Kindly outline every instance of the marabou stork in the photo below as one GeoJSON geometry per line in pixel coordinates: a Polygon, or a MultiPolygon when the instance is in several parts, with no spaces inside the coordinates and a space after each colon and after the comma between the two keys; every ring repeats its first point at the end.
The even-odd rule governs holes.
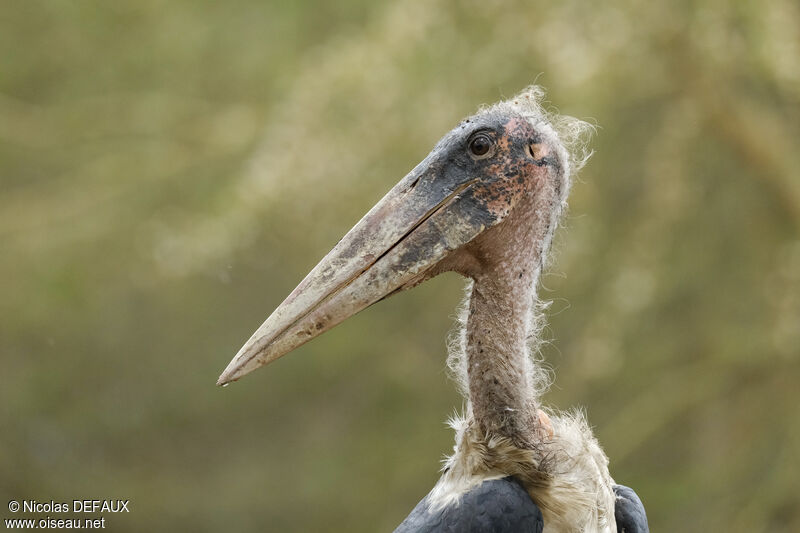
{"type": "Polygon", "coordinates": [[[398,532],[558,531],[603,532],[639,532],[649,530],[643,506],[632,489],[614,484],[608,469],[608,460],[581,414],[544,411],[539,399],[544,387],[543,371],[529,352],[529,338],[537,336],[537,284],[558,219],[565,206],[571,175],[587,158],[574,143],[587,126],[579,120],[548,114],[539,103],[543,91],[534,86],[509,100],[482,109],[447,133],[427,156],[351,229],[256,331],[221,374],[217,384],[224,385],[280,357],[378,301],[450,270],[470,279],[469,298],[464,310],[462,334],[449,360],[467,400],[466,413],[450,423],[457,430],[454,454],[447,460],[440,480],[398,528],[398,532]]]}

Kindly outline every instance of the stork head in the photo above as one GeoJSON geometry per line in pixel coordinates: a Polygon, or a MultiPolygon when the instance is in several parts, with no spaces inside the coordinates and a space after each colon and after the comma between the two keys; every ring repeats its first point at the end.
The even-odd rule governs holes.
{"type": "Polygon", "coordinates": [[[562,141],[537,102],[539,89],[531,88],[511,100],[494,105],[463,121],[440,140],[430,154],[381,199],[320,262],[264,322],[239,351],[219,378],[218,385],[229,383],[293,350],[379,300],[449,270],[471,275],[466,265],[476,261],[466,261],[472,247],[496,228],[532,215],[533,206],[546,206],[548,217],[538,217],[551,227],[566,197],[571,162],[562,141]],[[545,202],[530,202],[544,191],[549,195],[545,202]]]}

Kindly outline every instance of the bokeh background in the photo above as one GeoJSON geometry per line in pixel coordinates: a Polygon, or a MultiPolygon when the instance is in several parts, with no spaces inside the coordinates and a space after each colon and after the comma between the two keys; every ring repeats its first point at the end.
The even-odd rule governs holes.
{"type": "Polygon", "coordinates": [[[0,22],[0,500],[130,498],[131,513],[106,519],[113,531],[390,531],[432,486],[454,437],[442,421],[463,403],[445,373],[446,338],[464,283],[452,274],[379,304],[269,367],[226,389],[214,387],[215,379],[243,342],[326,251],[462,117],[535,81],[547,87],[552,108],[596,123],[595,154],[575,185],[541,296],[552,301],[543,354],[558,376],[547,402],[562,408],[585,406],[618,480],[636,488],[647,506],[653,531],[799,531],[800,523],[800,5],[793,0],[763,2],[399,1],[300,2],[140,0],[123,2],[42,0],[2,3],[0,22]]]}

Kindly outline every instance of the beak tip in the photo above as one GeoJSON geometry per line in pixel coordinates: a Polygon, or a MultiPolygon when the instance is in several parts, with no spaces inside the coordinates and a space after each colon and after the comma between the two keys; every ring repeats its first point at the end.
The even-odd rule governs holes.
{"type": "Polygon", "coordinates": [[[230,383],[238,380],[264,364],[256,357],[252,349],[251,342],[248,342],[230,362],[217,380],[216,385],[224,387],[230,383]]]}
{"type": "Polygon", "coordinates": [[[224,387],[230,383],[239,380],[247,371],[239,363],[239,358],[235,357],[229,364],[217,380],[216,385],[224,387]]]}

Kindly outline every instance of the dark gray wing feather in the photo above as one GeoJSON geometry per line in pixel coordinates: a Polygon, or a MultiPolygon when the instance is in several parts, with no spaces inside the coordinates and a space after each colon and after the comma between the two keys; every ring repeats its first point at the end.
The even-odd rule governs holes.
{"type": "Polygon", "coordinates": [[[541,533],[543,528],[543,520],[541,512],[520,483],[512,478],[487,481],[462,496],[458,503],[430,513],[428,506],[428,495],[421,501],[394,532],[399,533],[541,533]]]}
{"type": "Polygon", "coordinates": [[[644,507],[639,497],[631,488],[616,484],[613,488],[616,496],[615,509],[615,516],[618,533],[649,533],[649,528],[644,507]]]}

